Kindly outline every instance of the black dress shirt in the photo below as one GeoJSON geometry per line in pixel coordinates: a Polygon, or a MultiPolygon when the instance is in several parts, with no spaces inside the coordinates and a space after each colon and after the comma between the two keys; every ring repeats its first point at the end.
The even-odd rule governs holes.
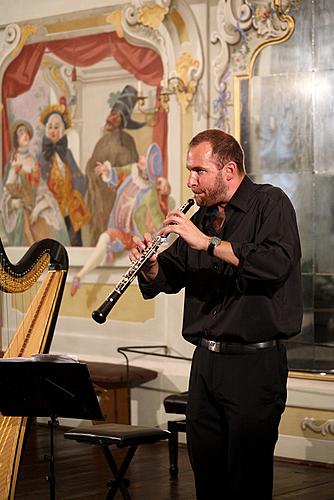
{"type": "Polygon", "coordinates": [[[302,299],[300,261],[301,255],[300,243],[294,209],[289,199],[281,189],[270,185],[255,184],[246,175],[225,209],[226,218],[222,228],[217,234],[211,224],[217,207],[201,208],[192,216],[192,220],[206,235],[217,235],[222,239],[230,242],[234,252],[239,260],[239,266],[235,267],[226,263],[214,256],[210,257],[206,251],[193,250],[180,238],[158,256],[159,272],[155,280],[149,283],[139,276],[139,283],[144,298],[153,298],[160,292],[175,294],[185,287],[185,297],[183,327],[183,337],[190,342],[197,344],[200,337],[246,343],[259,342],[278,338],[282,339],[292,337],[300,332],[302,319],[302,299]]]}

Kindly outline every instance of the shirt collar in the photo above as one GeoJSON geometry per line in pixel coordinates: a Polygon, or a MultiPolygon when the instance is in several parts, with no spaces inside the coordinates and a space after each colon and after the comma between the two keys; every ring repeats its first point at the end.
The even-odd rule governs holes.
{"type": "MultiPolygon", "coordinates": [[[[245,175],[236,191],[226,206],[226,212],[229,212],[229,208],[235,208],[244,212],[247,212],[249,200],[253,192],[257,190],[258,185],[253,182],[247,175],[245,175]]],[[[216,217],[218,209],[217,210],[217,205],[206,207],[205,214],[206,220],[211,221],[216,217]]]]}
{"type": "Polygon", "coordinates": [[[257,189],[257,185],[246,175],[245,175],[236,191],[228,203],[228,205],[232,205],[232,206],[245,212],[247,211],[249,200],[254,191],[257,189]]]}

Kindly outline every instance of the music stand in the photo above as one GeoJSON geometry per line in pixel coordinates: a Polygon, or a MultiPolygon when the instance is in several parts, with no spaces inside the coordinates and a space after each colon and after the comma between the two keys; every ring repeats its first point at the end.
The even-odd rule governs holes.
{"type": "Polygon", "coordinates": [[[104,420],[90,377],[87,365],[65,357],[49,355],[36,355],[30,358],[8,358],[0,359],[0,411],[5,416],[36,417],[49,417],[50,435],[50,448],[49,467],[50,473],[47,479],[50,484],[50,499],[55,500],[54,444],[54,426],[58,424],[57,417],[94,420],[104,420]]]}

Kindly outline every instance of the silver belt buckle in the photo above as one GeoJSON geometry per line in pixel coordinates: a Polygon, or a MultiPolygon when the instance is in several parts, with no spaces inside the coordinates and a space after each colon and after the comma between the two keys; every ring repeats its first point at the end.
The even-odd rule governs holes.
{"type": "Polygon", "coordinates": [[[211,351],[218,352],[220,351],[219,347],[219,343],[215,341],[211,340],[208,340],[208,349],[211,351]]]}

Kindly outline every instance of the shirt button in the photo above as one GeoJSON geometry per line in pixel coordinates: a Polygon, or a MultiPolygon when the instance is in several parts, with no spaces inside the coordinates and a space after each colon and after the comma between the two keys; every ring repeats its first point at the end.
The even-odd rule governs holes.
{"type": "Polygon", "coordinates": [[[213,310],[213,313],[212,313],[214,317],[217,313],[217,310],[213,310]]]}
{"type": "Polygon", "coordinates": [[[214,271],[218,271],[219,269],[219,268],[218,264],[214,264],[213,267],[214,271]]]}

